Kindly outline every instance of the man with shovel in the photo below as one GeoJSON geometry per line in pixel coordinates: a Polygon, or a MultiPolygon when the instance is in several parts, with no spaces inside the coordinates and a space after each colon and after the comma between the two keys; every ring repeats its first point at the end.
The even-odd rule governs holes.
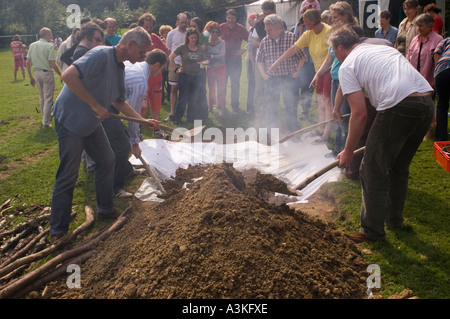
{"type": "Polygon", "coordinates": [[[391,47],[361,43],[358,35],[351,28],[343,26],[332,31],[329,40],[337,58],[342,64],[339,71],[340,84],[344,95],[348,100],[351,110],[348,135],[344,150],[338,156],[340,168],[352,162],[356,146],[364,130],[367,117],[365,98],[367,96],[377,113],[369,133],[360,170],[362,190],[361,227],[359,232],[347,236],[353,241],[359,243],[371,240],[385,240],[384,223],[391,230],[401,229],[403,222],[402,214],[406,198],[408,184],[409,166],[430,125],[434,115],[434,103],[432,99],[433,90],[428,83],[397,50],[391,47]]]}
{"type": "MultiPolygon", "coordinates": [[[[82,151],[86,150],[88,154],[96,163],[94,175],[96,192],[98,219],[110,219],[117,218],[120,213],[115,209],[113,201],[113,184],[115,157],[101,122],[110,115],[106,107],[112,104],[125,115],[145,121],[125,100],[124,67],[123,62],[127,60],[133,63],[143,61],[148,48],[151,44],[150,35],[142,28],[138,27],[127,32],[115,47],[101,46],[92,49],[63,72],[61,78],[66,84],[57,99],[54,108],[55,129],[58,135],[60,163],[56,176],[52,197],[50,226],[52,241],[66,234],[69,227],[72,208],[73,194],[78,177],[82,151]]],[[[160,122],[148,120],[148,127],[152,129],[160,122]]]]}

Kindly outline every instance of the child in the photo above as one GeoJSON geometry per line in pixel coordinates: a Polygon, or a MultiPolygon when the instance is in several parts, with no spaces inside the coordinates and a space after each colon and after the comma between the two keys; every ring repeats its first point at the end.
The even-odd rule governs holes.
{"type": "Polygon", "coordinates": [[[17,72],[20,68],[22,72],[23,78],[25,81],[24,60],[24,55],[23,48],[24,50],[24,45],[21,41],[21,37],[20,36],[16,34],[13,38],[12,42],[10,44],[11,50],[14,57],[14,80],[18,79],[17,78],[17,72]]]}
{"type": "Polygon", "coordinates": [[[317,10],[321,11],[320,5],[318,1],[316,0],[304,0],[301,4],[301,6],[300,11],[302,15],[306,10],[313,8],[317,9],[317,10]]]}

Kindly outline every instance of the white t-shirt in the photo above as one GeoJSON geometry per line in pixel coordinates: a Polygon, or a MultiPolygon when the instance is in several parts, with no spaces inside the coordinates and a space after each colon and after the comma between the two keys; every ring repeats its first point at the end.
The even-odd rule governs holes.
{"type": "MultiPolygon", "coordinates": [[[[185,43],[185,38],[187,31],[183,32],[185,33],[180,32],[178,28],[176,28],[169,32],[166,39],[166,45],[171,52],[174,52],[177,47],[185,43]]],[[[178,56],[175,59],[175,63],[179,65],[181,65],[181,58],[182,57],[178,56]]]]}
{"type": "Polygon", "coordinates": [[[423,77],[399,51],[389,46],[368,44],[360,44],[353,49],[342,64],[339,70],[339,80],[344,95],[363,90],[366,96],[377,111],[385,110],[394,106],[412,93],[425,93],[433,90],[426,80],[423,77]]]}

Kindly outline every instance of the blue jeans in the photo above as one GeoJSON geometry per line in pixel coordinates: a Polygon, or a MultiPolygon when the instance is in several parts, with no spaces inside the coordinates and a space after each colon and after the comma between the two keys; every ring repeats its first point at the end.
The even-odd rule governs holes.
{"type": "Polygon", "coordinates": [[[416,152],[428,130],[434,115],[434,103],[430,95],[423,97],[408,97],[390,109],[378,112],[368,136],[360,173],[362,188],[361,228],[360,232],[370,239],[381,240],[385,239],[384,222],[391,229],[397,229],[402,226],[403,220],[402,214],[406,198],[408,186],[409,167],[416,152]]]}
{"type": "MultiPolygon", "coordinates": [[[[133,173],[134,169],[129,160],[131,150],[131,146],[128,134],[120,119],[110,117],[103,120],[102,125],[108,138],[116,159],[115,163],[113,189],[115,194],[121,189],[123,189],[126,178],[130,176],[133,173]]],[[[111,106],[107,109],[112,113],[119,114],[114,107],[111,106]]]]}
{"type": "Polygon", "coordinates": [[[228,82],[228,78],[230,79],[231,93],[231,105],[233,111],[238,111],[239,109],[240,82],[241,75],[242,71],[242,62],[241,58],[236,60],[226,60],[227,84],[228,82]]]}
{"type": "MultiPolygon", "coordinates": [[[[337,155],[344,149],[348,133],[349,118],[344,118],[339,122],[335,124],[334,150],[337,155]]],[[[331,97],[332,105],[334,108],[336,93],[339,86],[339,80],[332,80],[332,88],[331,97]]],[[[345,98],[340,108],[340,115],[350,114],[350,107],[346,98],[345,98]]]]}
{"type": "Polygon", "coordinates": [[[55,129],[58,135],[60,164],[56,176],[52,197],[50,226],[51,234],[64,234],[68,232],[70,221],[70,216],[72,209],[73,194],[79,171],[82,151],[85,149],[87,153],[96,163],[95,167],[94,176],[96,192],[97,210],[98,214],[108,214],[114,212],[113,195],[113,182],[115,158],[107,137],[102,126],[100,124],[93,133],[85,137],[81,137],[73,133],[55,121],[55,129]]]}
{"type": "Polygon", "coordinates": [[[278,120],[278,115],[280,100],[280,95],[282,95],[286,113],[286,128],[289,133],[298,130],[298,98],[297,91],[298,85],[295,80],[290,76],[270,76],[268,80],[266,80],[265,85],[266,122],[266,124],[268,129],[274,127],[273,122],[278,120]]]}

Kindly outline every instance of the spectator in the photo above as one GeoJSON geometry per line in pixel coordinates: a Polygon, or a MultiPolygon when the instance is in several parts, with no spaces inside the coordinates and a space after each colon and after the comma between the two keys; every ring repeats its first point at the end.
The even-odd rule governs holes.
{"type": "Polygon", "coordinates": [[[311,9],[313,8],[318,10],[321,11],[321,8],[319,2],[316,0],[304,0],[301,4],[300,10],[301,12],[305,12],[307,9],[311,9]]]}
{"type": "Polygon", "coordinates": [[[207,58],[210,62],[207,69],[207,76],[209,92],[209,112],[213,110],[214,105],[217,105],[221,116],[223,116],[226,105],[226,77],[225,54],[225,42],[220,37],[220,26],[216,21],[210,25],[209,30],[210,37],[207,48],[207,58]]]}
{"type": "Polygon", "coordinates": [[[25,79],[24,58],[23,50],[24,48],[24,44],[22,43],[20,35],[16,34],[13,38],[11,43],[10,44],[11,49],[14,59],[14,80],[17,80],[17,72],[20,68],[22,73],[23,79],[24,81],[25,79]]]}
{"type": "MultiPolygon", "coordinates": [[[[339,61],[336,57],[330,45],[329,47],[327,57],[311,82],[312,87],[317,86],[318,78],[327,72],[331,68],[330,73],[332,81],[331,86],[331,102],[332,106],[335,110],[339,110],[340,114],[344,115],[350,113],[350,108],[346,99],[342,99],[342,103],[335,103],[337,93],[339,86],[339,78],[338,74],[341,63],[339,61]]],[[[353,13],[353,10],[349,3],[345,2],[338,2],[330,5],[330,9],[332,17],[333,27],[338,27],[342,25],[348,25],[353,26],[357,25],[357,20],[353,13]]],[[[335,130],[334,135],[334,148],[331,153],[336,156],[343,150],[348,132],[348,119],[347,117],[334,125],[335,130]]],[[[354,173],[350,167],[346,167],[344,173],[348,177],[354,176],[354,173]]]]}
{"type": "Polygon", "coordinates": [[[389,11],[382,11],[380,14],[379,18],[380,28],[376,31],[375,32],[375,38],[381,38],[386,39],[392,42],[393,46],[395,43],[397,38],[398,30],[398,29],[394,27],[390,24],[391,14],[389,11]]]}
{"type": "Polygon", "coordinates": [[[405,204],[408,187],[409,166],[433,118],[434,104],[431,95],[433,90],[428,83],[396,49],[382,45],[361,44],[359,36],[349,27],[344,26],[333,31],[329,39],[336,56],[342,64],[339,71],[339,79],[343,93],[348,99],[351,109],[351,114],[348,137],[344,149],[338,156],[340,168],[353,162],[354,152],[365,126],[367,115],[365,95],[378,112],[369,133],[360,172],[362,183],[361,228],[359,232],[349,235],[350,239],[357,243],[385,239],[385,222],[389,230],[397,230],[402,228],[403,222],[402,212],[405,204]]]}
{"type": "MultiPolygon", "coordinates": [[[[171,89],[168,77],[168,67],[166,67],[166,69],[162,71],[162,99],[161,103],[163,103],[165,99],[166,100],[170,102],[170,93],[171,89]]],[[[168,33],[174,29],[169,25],[162,25],[159,30],[160,37],[164,44],[166,44],[166,41],[168,33]]]]}
{"type": "Polygon", "coordinates": [[[333,21],[332,20],[332,16],[330,10],[324,10],[321,14],[321,18],[323,23],[325,23],[329,25],[332,25],[333,21]]]}
{"type": "MultiPolygon", "coordinates": [[[[69,227],[73,193],[78,176],[82,150],[86,150],[96,164],[94,177],[97,197],[97,218],[102,219],[113,219],[118,217],[119,213],[114,207],[113,198],[113,184],[115,157],[101,123],[103,119],[107,118],[109,113],[106,107],[112,104],[127,116],[145,120],[125,102],[124,67],[122,62],[127,60],[133,63],[143,61],[151,39],[147,32],[141,28],[136,28],[127,32],[115,47],[99,46],[91,50],[84,56],[76,61],[63,73],[62,78],[66,84],[57,99],[54,108],[55,126],[58,136],[60,163],[56,177],[52,196],[50,230],[52,242],[67,233],[69,227]]],[[[150,127],[159,123],[152,120],[148,120],[150,127]]]]}
{"type": "Polygon", "coordinates": [[[60,36],[58,34],[55,39],[55,44],[57,49],[58,49],[62,42],[62,40],[60,36]]]}
{"type": "MultiPolygon", "coordinates": [[[[258,126],[264,122],[265,122],[265,95],[264,91],[265,87],[265,81],[262,77],[257,67],[255,69],[255,80],[254,103],[254,125],[258,126]]],[[[262,16],[256,22],[251,34],[253,51],[254,49],[256,56],[261,40],[267,35],[265,29],[264,18],[271,14],[276,14],[276,6],[274,2],[270,0],[265,0],[261,5],[262,16]]]]}
{"type": "Polygon", "coordinates": [[[40,40],[35,42],[30,45],[27,57],[27,69],[30,80],[30,84],[34,87],[36,84],[38,89],[40,98],[40,110],[43,116],[42,123],[44,128],[50,127],[51,115],[55,86],[55,80],[53,72],[54,71],[61,77],[61,73],[55,61],[55,56],[54,47],[51,43],[52,37],[52,31],[48,28],[43,27],[39,32],[40,40]],[[36,78],[33,77],[32,70],[33,70],[36,78]]]}
{"type": "Polygon", "coordinates": [[[113,46],[117,45],[120,40],[121,36],[120,35],[116,33],[116,20],[113,18],[109,17],[104,20],[104,21],[106,28],[105,37],[109,42],[110,45],[113,46]]]}
{"type": "Polygon", "coordinates": [[[190,122],[199,119],[203,120],[209,111],[201,108],[203,105],[199,103],[200,95],[203,91],[201,87],[204,83],[202,78],[205,71],[198,62],[204,61],[206,57],[205,53],[199,43],[199,32],[195,29],[191,28],[187,30],[185,43],[176,48],[170,55],[169,58],[172,69],[179,75],[179,96],[176,107],[175,113],[173,117],[173,123],[176,125],[181,125],[181,121],[185,113],[187,105],[187,121],[190,122]],[[181,58],[181,66],[177,67],[175,60],[179,55],[181,58]]]}
{"type": "MultiPolygon", "coordinates": [[[[434,88],[434,75],[435,65],[433,57],[433,54],[437,46],[443,38],[432,30],[434,23],[433,17],[427,13],[417,16],[416,23],[419,33],[412,41],[406,57],[422,76],[427,80],[430,85],[434,88]]],[[[428,132],[425,137],[425,139],[430,139],[432,135],[432,130],[436,125],[436,121],[434,120],[428,132]]]]}
{"type": "Polygon", "coordinates": [[[435,70],[435,85],[438,99],[436,109],[436,120],[435,141],[448,141],[448,114],[450,97],[450,93],[449,89],[450,85],[450,38],[448,37],[439,43],[434,52],[434,60],[436,65],[435,70]]]}
{"type": "MultiPolygon", "coordinates": [[[[148,78],[148,84],[147,103],[150,104],[151,112],[151,118],[157,121],[160,121],[160,112],[162,104],[162,73],[157,73],[159,74],[148,78]]],[[[152,42],[151,46],[148,49],[148,51],[152,51],[154,49],[159,49],[163,51],[168,56],[170,53],[170,51],[166,45],[159,36],[152,32],[153,28],[156,23],[156,19],[151,13],[146,13],[141,15],[138,21],[138,25],[142,27],[150,34],[152,42]]],[[[153,136],[157,138],[165,138],[168,136],[160,130],[158,129],[153,131],[153,136]]],[[[141,116],[145,114],[147,109],[147,105],[144,101],[144,108],[141,112],[141,116]]]]}
{"type": "Polygon", "coordinates": [[[305,54],[303,50],[298,50],[296,54],[280,63],[278,67],[271,71],[270,68],[275,61],[296,42],[297,38],[293,33],[284,30],[283,26],[284,22],[279,16],[272,14],[264,18],[265,27],[267,35],[261,42],[256,59],[258,66],[260,72],[265,81],[266,120],[267,128],[271,128],[271,122],[277,123],[280,97],[282,94],[285,107],[286,119],[286,123],[285,130],[289,133],[298,130],[298,121],[297,106],[298,102],[296,94],[297,84],[293,79],[297,78],[305,58],[305,54]]]}
{"type": "MultiPolygon", "coordinates": [[[[185,13],[181,13],[177,15],[177,27],[168,33],[166,41],[166,44],[171,53],[179,46],[184,43],[187,31],[188,23],[187,15],[185,13]]],[[[164,121],[174,121],[173,115],[174,116],[177,103],[179,85],[178,87],[179,74],[174,69],[181,67],[181,57],[177,56],[175,59],[175,64],[172,69],[172,63],[169,64],[168,75],[169,83],[171,87],[170,99],[171,107],[170,114],[164,121]]]]}
{"type": "Polygon", "coordinates": [[[255,13],[251,13],[247,19],[248,24],[250,27],[249,32],[249,36],[248,40],[246,61],[247,79],[248,86],[247,97],[247,113],[254,117],[254,105],[255,83],[255,70],[256,70],[255,66],[256,48],[253,48],[252,39],[252,32],[254,27],[256,23],[259,18],[259,15],[255,13]]]}
{"type": "MultiPolygon", "coordinates": [[[[69,65],[63,61],[61,59],[62,55],[67,51],[72,48],[74,49],[78,45],[77,38],[78,35],[80,31],[80,28],[73,28],[71,34],[66,40],[62,42],[58,50],[56,58],[56,63],[59,68],[60,68],[61,72],[65,71],[65,69],[67,69],[69,65]]],[[[71,60],[70,64],[74,61],[72,60],[71,60]]],[[[72,56],[72,54],[69,55],[72,56]]]]}
{"type": "Polygon", "coordinates": [[[209,36],[208,36],[203,33],[204,29],[204,24],[202,20],[198,17],[195,17],[191,19],[190,23],[190,27],[193,28],[197,29],[200,35],[199,43],[202,47],[203,50],[206,50],[208,44],[209,36]]]}
{"type": "MultiPolygon", "coordinates": [[[[303,15],[304,23],[307,29],[293,46],[292,46],[280,57],[275,61],[269,70],[269,72],[273,72],[279,65],[283,61],[297,53],[301,49],[305,47],[309,47],[309,52],[314,63],[316,73],[317,72],[326,58],[328,53],[328,47],[327,42],[328,36],[332,27],[326,24],[321,21],[320,11],[316,9],[307,9],[303,15]]],[[[331,105],[331,77],[329,69],[323,76],[318,77],[316,88],[316,94],[318,102],[318,118],[320,122],[330,119],[332,110],[331,105]]],[[[326,125],[326,126],[321,137],[316,140],[315,143],[326,143],[330,137],[330,125],[326,125]]]]}
{"type": "Polygon", "coordinates": [[[226,62],[227,82],[229,77],[230,81],[231,91],[231,105],[233,113],[237,113],[239,109],[240,81],[242,69],[242,54],[246,52],[246,48],[242,50],[242,41],[248,42],[248,32],[245,27],[237,22],[238,14],[235,9],[229,9],[226,13],[226,18],[227,22],[220,24],[221,32],[221,38],[225,41],[226,47],[225,64],[226,62]]]}
{"type": "Polygon", "coordinates": [[[442,19],[439,15],[439,13],[443,11],[441,9],[437,7],[435,3],[430,3],[424,7],[424,13],[428,13],[434,18],[434,22],[433,31],[442,36],[443,28],[444,24],[442,19]]]}
{"type": "Polygon", "coordinates": [[[414,37],[418,35],[417,27],[415,23],[418,16],[420,8],[418,0],[405,0],[403,3],[403,9],[407,17],[403,19],[398,28],[398,32],[395,47],[397,49],[406,57],[411,42],[414,37]]]}

